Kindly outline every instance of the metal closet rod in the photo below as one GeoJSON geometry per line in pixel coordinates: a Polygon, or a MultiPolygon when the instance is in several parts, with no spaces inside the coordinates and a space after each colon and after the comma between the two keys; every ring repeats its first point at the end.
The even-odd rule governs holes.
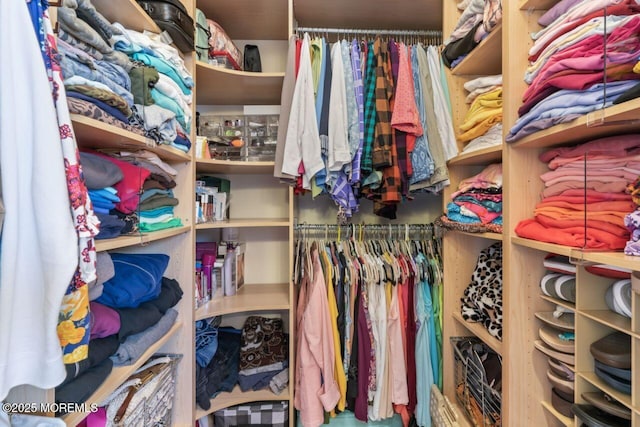
{"type": "Polygon", "coordinates": [[[331,28],[309,27],[297,27],[296,31],[300,32],[321,33],[350,34],[361,34],[384,35],[413,36],[440,37],[442,36],[442,32],[438,30],[403,30],[381,29],[365,29],[343,28],[331,28]]]}

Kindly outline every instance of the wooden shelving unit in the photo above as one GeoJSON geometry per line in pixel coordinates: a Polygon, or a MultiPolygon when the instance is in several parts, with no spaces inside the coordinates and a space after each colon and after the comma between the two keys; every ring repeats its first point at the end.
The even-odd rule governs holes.
{"type": "Polygon", "coordinates": [[[497,353],[501,355],[502,353],[502,342],[493,336],[489,334],[482,324],[478,323],[468,322],[464,320],[459,312],[454,312],[452,315],[455,320],[475,336],[479,338],[497,353]]]}
{"type": "Polygon", "coordinates": [[[478,165],[484,165],[493,162],[500,162],[502,158],[502,145],[497,145],[499,146],[490,147],[466,153],[462,153],[447,162],[448,166],[478,165]]]}

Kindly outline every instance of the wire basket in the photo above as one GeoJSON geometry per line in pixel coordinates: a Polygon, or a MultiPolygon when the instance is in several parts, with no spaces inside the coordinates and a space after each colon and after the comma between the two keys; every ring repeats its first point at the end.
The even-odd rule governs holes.
{"type": "Polygon", "coordinates": [[[156,354],[140,368],[135,373],[144,373],[149,372],[149,368],[156,366],[152,374],[148,374],[142,382],[133,375],[107,399],[107,427],[144,427],[148,426],[161,427],[168,427],[172,425],[172,410],[176,387],[176,371],[178,363],[182,356],[174,354],[156,354]]]}
{"type": "Polygon", "coordinates": [[[456,386],[456,397],[475,427],[501,427],[501,361],[499,356],[477,337],[452,337],[451,341],[454,351],[454,378],[456,386]]]}

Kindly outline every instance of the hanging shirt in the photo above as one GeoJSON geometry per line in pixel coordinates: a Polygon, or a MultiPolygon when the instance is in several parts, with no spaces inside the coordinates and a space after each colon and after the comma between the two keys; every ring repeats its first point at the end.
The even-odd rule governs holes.
{"type": "Polygon", "coordinates": [[[364,92],[360,56],[361,54],[358,42],[354,39],[351,46],[351,65],[353,74],[355,98],[357,107],[358,125],[358,142],[356,152],[355,150],[352,166],[351,184],[359,183],[361,179],[361,165],[363,153],[364,128],[364,92]]]}
{"type": "Polygon", "coordinates": [[[289,175],[298,176],[298,168],[302,161],[304,165],[303,188],[310,189],[311,180],[324,166],[321,156],[321,148],[314,101],[311,62],[309,51],[309,35],[305,34],[301,48],[300,65],[292,102],[286,138],[282,172],[289,175]]]}

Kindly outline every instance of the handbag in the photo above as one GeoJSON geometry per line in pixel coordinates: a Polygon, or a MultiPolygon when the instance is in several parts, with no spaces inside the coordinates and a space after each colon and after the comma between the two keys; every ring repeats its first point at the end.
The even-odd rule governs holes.
{"type": "Polygon", "coordinates": [[[244,71],[255,72],[262,72],[261,64],[261,60],[259,51],[258,46],[249,44],[244,46],[244,71]]]}
{"type": "Polygon", "coordinates": [[[459,427],[458,419],[459,414],[447,397],[443,395],[435,384],[432,384],[431,388],[430,411],[431,416],[434,427],[459,427]]]}
{"type": "Polygon", "coordinates": [[[165,355],[158,357],[154,357],[137,370],[99,406],[106,406],[107,418],[107,427],[165,426],[171,425],[171,415],[173,400],[175,393],[175,367],[182,356],[176,355],[165,355]]]}

